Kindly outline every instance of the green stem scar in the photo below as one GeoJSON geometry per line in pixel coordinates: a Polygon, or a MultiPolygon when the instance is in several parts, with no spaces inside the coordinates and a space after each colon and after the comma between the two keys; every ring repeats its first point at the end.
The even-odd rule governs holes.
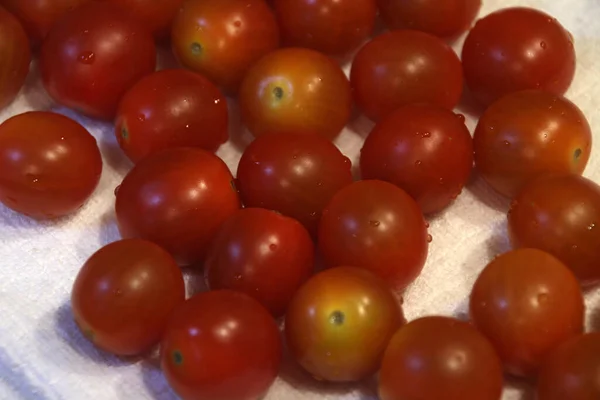
{"type": "Polygon", "coordinates": [[[180,351],[176,350],[172,352],[172,358],[175,365],[179,365],[183,364],[183,356],[180,351]]]}
{"type": "Polygon", "coordinates": [[[575,150],[574,155],[574,159],[577,161],[580,157],[582,153],[582,150],[579,148],[575,150]]]}
{"type": "Polygon", "coordinates": [[[124,124],[121,129],[121,138],[124,140],[128,140],[129,136],[129,133],[126,126],[124,124]]]}
{"type": "Polygon", "coordinates": [[[284,94],[284,92],[282,88],[280,87],[275,87],[273,90],[273,94],[276,99],[280,100],[283,98],[284,94]]]}
{"type": "Polygon", "coordinates": [[[202,54],[203,50],[203,48],[201,44],[196,42],[193,42],[190,46],[191,51],[194,56],[198,56],[202,54]]]}
{"type": "Polygon", "coordinates": [[[343,325],[345,320],[345,316],[342,312],[338,311],[334,311],[330,316],[329,320],[332,325],[336,325],[338,326],[343,325]]]}

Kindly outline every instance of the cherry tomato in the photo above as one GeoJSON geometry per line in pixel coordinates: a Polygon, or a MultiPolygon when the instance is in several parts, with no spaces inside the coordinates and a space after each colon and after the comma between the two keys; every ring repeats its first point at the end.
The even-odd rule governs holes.
{"type": "Polygon", "coordinates": [[[23,85],[29,70],[29,66],[31,59],[31,53],[29,47],[27,35],[19,22],[15,17],[0,6],[0,110],[13,101],[23,85]]]}
{"type": "Polygon", "coordinates": [[[143,78],[124,95],[120,102],[115,125],[115,134],[121,147],[130,159],[135,162],[162,149],[176,147],[197,147],[212,151],[216,151],[220,145],[228,141],[228,111],[226,99],[216,86],[203,76],[186,70],[174,69],[156,72],[143,78]]]}
{"type": "Polygon", "coordinates": [[[478,21],[467,37],[462,52],[462,58],[466,82],[473,95],[484,104],[490,104],[506,94],[527,89],[539,89],[561,95],[565,93],[573,80],[576,62],[573,42],[570,35],[557,20],[539,10],[521,7],[503,9],[489,15],[478,21]]]}
{"type": "Polygon", "coordinates": [[[424,400],[500,400],[502,392],[503,378],[501,364],[493,348],[486,338],[468,324],[451,318],[441,317],[426,317],[411,322],[399,330],[392,339],[385,353],[380,373],[379,386],[379,393],[381,400],[415,399],[424,400]]]}
{"type": "Polygon", "coordinates": [[[121,7],[134,15],[143,22],[147,29],[153,32],[154,36],[158,38],[169,37],[173,21],[177,13],[185,0],[104,0],[108,2],[121,7]]]}
{"type": "Polygon", "coordinates": [[[115,116],[119,100],[131,86],[144,76],[154,71],[156,63],[156,50],[152,36],[134,17],[122,12],[121,8],[102,2],[91,2],[69,13],[51,30],[43,44],[40,59],[40,64],[44,86],[50,95],[59,103],[93,117],[111,119],[115,116]]]}
{"type": "Polygon", "coordinates": [[[337,382],[357,381],[372,375],[378,370],[383,353],[392,336],[404,322],[403,314],[397,300],[383,280],[370,272],[363,269],[347,267],[340,267],[321,272],[309,280],[294,296],[287,313],[285,323],[285,332],[289,349],[301,366],[318,379],[337,382]]]}
{"type": "Polygon", "coordinates": [[[351,89],[347,78],[338,64],[326,56],[313,50],[297,48],[277,50],[262,58],[250,69],[244,80],[240,89],[240,101],[242,120],[253,135],[257,137],[270,132],[313,132],[328,138],[333,138],[341,132],[350,118],[352,103],[351,89]]]}
{"type": "Polygon", "coordinates": [[[126,177],[116,192],[116,214],[122,237],[138,237],[152,241],[160,245],[174,255],[180,264],[193,264],[203,261],[209,244],[221,224],[241,206],[238,195],[232,183],[233,178],[226,164],[215,155],[200,149],[188,148],[179,148],[162,151],[139,162],[126,177]]]}
{"type": "Polygon", "coordinates": [[[507,197],[514,197],[527,183],[544,174],[551,173],[567,173],[580,174],[584,171],[590,156],[592,140],[591,129],[585,117],[576,105],[563,97],[542,91],[532,90],[509,94],[496,102],[486,110],[479,122],[474,134],[475,164],[482,177],[496,190],[507,197]]]}
{"type": "Polygon", "coordinates": [[[174,52],[179,61],[186,67],[203,74],[230,93],[236,93],[243,78],[249,68],[259,59],[279,47],[279,32],[275,15],[264,0],[221,0],[217,1],[191,0],[186,2],[174,21],[172,36],[172,43],[174,52]]]}
{"type": "Polygon", "coordinates": [[[375,0],[326,0],[317,2],[312,0],[276,0],[274,4],[283,38],[287,45],[310,48],[328,54],[344,54],[356,48],[371,34],[374,28],[377,11],[375,0]]]}
{"type": "Polygon", "coordinates": [[[421,32],[409,30],[402,30],[385,33],[375,38],[364,46],[357,54],[352,65],[350,77],[355,101],[366,116],[375,121],[383,118],[399,107],[413,103],[429,103],[452,109],[456,106],[461,96],[463,82],[461,62],[450,46],[437,37],[421,32]]]}
{"type": "Polygon", "coordinates": [[[575,175],[559,175],[539,179],[524,188],[512,203],[508,216],[508,229],[513,246],[537,248],[552,254],[566,264],[584,284],[591,284],[600,282],[600,216],[600,187],[588,179],[575,175]]]}
{"type": "Polygon", "coordinates": [[[369,269],[382,277],[394,288],[401,289],[407,286],[420,274],[427,257],[429,237],[423,215],[418,205],[407,193],[390,183],[374,180],[356,182],[340,190],[324,210],[320,224],[318,242],[327,265],[331,266],[350,265],[369,269]]]}
{"type": "Polygon", "coordinates": [[[237,177],[238,188],[244,204],[249,207],[260,207],[275,210],[298,220],[308,229],[311,234],[316,235],[319,221],[323,210],[336,192],[353,182],[350,160],[343,155],[333,143],[326,139],[315,135],[297,134],[270,134],[258,138],[250,144],[243,154],[238,166],[237,177]]]}
{"type": "Polygon", "coordinates": [[[314,246],[310,236],[304,227],[295,220],[272,211],[258,208],[247,208],[234,213],[222,226],[213,240],[204,266],[208,284],[211,289],[230,289],[243,292],[256,299],[276,317],[282,316],[285,312],[293,294],[312,274],[314,267],[314,246]]]}
{"type": "Polygon", "coordinates": [[[573,339],[564,344],[547,359],[538,378],[537,389],[537,400],[592,400],[600,398],[600,382],[598,375],[600,368],[600,332],[586,334],[573,339]]]}
{"type": "Polygon", "coordinates": [[[162,368],[168,381],[178,395],[184,400],[257,400],[266,392],[277,376],[282,356],[282,345],[278,327],[269,312],[252,298],[242,293],[224,290],[207,292],[196,295],[175,310],[163,339],[161,349],[162,368]]]}
{"type": "Polygon", "coordinates": [[[451,203],[460,194],[470,175],[473,164],[473,146],[471,136],[462,119],[452,112],[438,106],[422,105],[408,105],[400,108],[378,123],[367,138],[361,152],[360,165],[363,179],[378,179],[390,182],[402,188],[416,200],[424,213],[433,213],[441,210],[451,203]]]}
{"type": "Polygon", "coordinates": [[[172,311],[185,300],[185,287],[182,273],[173,258],[164,250],[153,243],[136,239],[129,239],[115,242],[103,247],[88,259],[77,276],[71,296],[73,312],[76,322],[85,335],[97,346],[111,353],[128,356],[140,354],[150,350],[160,340],[172,311]]]}
{"type": "Polygon", "coordinates": [[[28,112],[8,119],[0,125],[0,202],[18,212],[37,219],[50,219],[73,213],[82,206],[94,191],[99,182],[102,170],[102,158],[95,139],[87,130],[76,122],[62,115],[49,112],[28,112]]]}

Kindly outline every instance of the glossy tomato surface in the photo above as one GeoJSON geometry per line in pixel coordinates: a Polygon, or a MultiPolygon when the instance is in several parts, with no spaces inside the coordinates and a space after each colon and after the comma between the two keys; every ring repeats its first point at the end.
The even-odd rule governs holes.
{"type": "Polygon", "coordinates": [[[460,194],[470,175],[473,164],[473,146],[471,136],[462,119],[451,111],[438,106],[424,105],[408,105],[398,109],[378,123],[365,140],[360,157],[360,166],[363,179],[378,179],[392,183],[403,189],[416,200],[424,213],[431,213],[440,211],[451,203],[460,194]]]}
{"type": "Polygon", "coordinates": [[[384,350],[392,336],[405,321],[397,300],[383,280],[370,272],[363,269],[347,267],[339,267],[319,273],[309,280],[295,295],[289,307],[285,322],[285,332],[289,349],[298,363],[317,379],[338,382],[358,381],[370,376],[378,370],[384,350]]]}
{"type": "Polygon", "coordinates": [[[29,70],[29,66],[31,59],[31,53],[27,36],[19,21],[10,13],[0,6],[0,110],[13,101],[24,83],[29,70]]]}
{"type": "Polygon", "coordinates": [[[275,0],[274,5],[284,42],[288,45],[315,49],[324,53],[337,55],[344,54],[356,48],[371,34],[374,28],[377,11],[377,6],[375,0],[326,0],[317,2],[312,0],[275,0]]]}
{"type": "Polygon", "coordinates": [[[426,317],[411,322],[396,333],[385,353],[380,373],[379,392],[381,400],[415,399],[424,400],[500,400],[502,392],[503,378],[501,364],[493,348],[484,336],[467,323],[446,317],[426,317]]]}
{"type": "Polygon", "coordinates": [[[462,58],[466,83],[472,93],[481,103],[488,105],[506,94],[527,89],[539,89],[561,95],[565,93],[574,78],[576,59],[572,38],[557,20],[538,10],[520,7],[499,10],[478,21],[467,37],[462,52],[462,58]]]}
{"type": "Polygon", "coordinates": [[[185,0],[104,0],[120,7],[138,18],[146,27],[150,31],[157,37],[161,38],[169,36],[171,32],[171,26],[176,15],[182,6],[185,0]]]}
{"type": "Polygon", "coordinates": [[[180,264],[195,264],[203,261],[210,242],[222,223],[240,207],[240,203],[237,192],[232,184],[233,178],[226,164],[215,155],[204,150],[188,148],[178,148],[163,151],[138,163],[126,177],[116,192],[116,214],[121,234],[126,238],[137,237],[155,242],[173,254],[180,264]]]}
{"type": "Polygon", "coordinates": [[[266,392],[277,376],[282,356],[282,345],[279,330],[272,316],[257,301],[242,293],[224,290],[208,292],[196,295],[175,310],[163,338],[161,349],[162,369],[170,385],[183,400],[257,400],[266,392]]]}
{"type": "Polygon", "coordinates": [[[128,90],[120,102],[115,124],[115,134],[120,146],[132,161],[137,162],[143,158],[164,149],[176,147],[196,147],[215,152],[229,138],[228,127],[228,108],[226,99],[216,86],[203,76],[192,72],[180,69],[170,69],[156,72],[145,77],[128,90]]]}
{"type": "Polygon", "coordinates": [[[324,210],[319,229],[318,243],[327,265],[331,267],[350,265],[368,269],[382,277],[395,289],[402,289],[412,282],[420,273],[427,258],[429,237],[423,215],[417,203],[403,190],[389,183],[376,180],[367,180],[353,183],[339,191],[324,210]]]}
{"type": "Polygon", "coordinates": [[[86,337],[99,347],[109,352],[119,355],[137,355],[149,350],[160,341],[172,311],[185,300],[185,287],[182,273],[172,256],[154,243],[136,239],[129,239],[111,243],[98,251],[86,261],[76,278],[71,295],[72,308],[75,320],[86,337]]]}
{"type": "Polygon", "coordinates": [[[43,44],[40,59],[40,66],[44,85],[50,96],[59,103],[93,117],[111,120],[115,115],[119,101],[126,91],[144,76],[154,71],[156,63],[156,50],[152,36],[136,18],[122,11],[119,7],[103,2],[92,2],[76,9],[68,14],[51,30],[43,44]]]}
{"type": "Polygon", "coordinates": [[[244,152],[238,166],[237,177],[237,186],[244,204],[249,207],[260,207],[275,210],[300,221],[312,235],[316,235],[322,212],[336,192],[353,182],[351,163],[332,142],[319,136],[307,134],[268,134],[255,139],[244,152]]]}
{"type": "Polygon", "coordinates": [[[471,316],[478,329],[491,341],[509,373],[519,376],[534,377],[550,353],[563,342],[582,333],[584,324],[584,300],[578,281],[571,271],[560,261],[553,256],[538,249],[518,249],[499,256],[486,266],[474,285],[470,301],[471,316]]]}
{"type": "Polygon", "coordinates": [[[174,21],[172,35],[172,44],[174,52],[179,61],[186,67],[203,74],[230,93],[236,93],[247,70],[258,60],[279,46],[279,31],[274,13],[264,0],[221,0],[217,1],[192,0],[186,1],[174,21]]]}
{"type": "Polygon", "coordinates": [[[346,76],[338,64],[327,56],[310,49],[290,48],[275,51],[262,58],[251,68],[245,78],[240,89],[240,101],[242,120],[253,135],[257,137],[267,133],[288,132],[310,132],[329,138],[337,136],[349,120],[352,107],[352,99],[350,85],[346,76]]]}
{"type": "Polygon", "coordinates": [[[10,118],[0,125],[0,201],[8,207],[18,212],[36,219],[52,219],[75,212],[84,204],[94,191],[99,182],[102,170],[102,158],[95,139],[86,129],[76,122],[62,115],[49,112],[29,112],[10,118]]]}
{"type": "Polygon", "coordinates": [[[590,127],[585,117],[578,107],[564,97],[537,90],[510,93],[491,105],[482,116],[474,133],[474,146],[476,167],[484,179],[498,192],[512,198],[529,182],[542,175],[550,173],[571,173],[581,175],[587,164],[591,154],[592,136],[590,127]]]}
{"type": "Polygon", "coordinates": [[[461,62],[450,46],[438,38],[426,33],[410,30],[400,30],[382,34],[369,42],[358,52],[352,64],[350,78],[356,103],[366,116],[375,121],[383,118],[399,107],[413,103],[428,103],[451,109],[455,107],[461,97],[463,81],[461,62]]]}

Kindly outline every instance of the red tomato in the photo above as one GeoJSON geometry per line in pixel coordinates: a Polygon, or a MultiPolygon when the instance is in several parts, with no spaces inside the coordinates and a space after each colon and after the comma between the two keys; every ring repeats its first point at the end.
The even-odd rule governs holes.
{"type": "Polygon", "coordinates": [[[506,94],[527,89],[539,89],[561,95],[565,93],[573,80],[575,69],[575,51],[571,36],[554,18],[540,11],[522,7],[502,9],[479,20],[466,39],[462,53],[462,58],[466,82],[474,96],[485,105],[489,104],[506,94]]]}
{"type": "Polygon", "coordinates": [[[27,36],[21,25],[17,19],[3,8],[0,6],[0,110],[13,101],[23,85],[28,74],[31,57],[27,36]]]}
{"type": "Polygon", "coordinates": [[[439,106],[419,105],[408,105],[400,108],[378,123],[367,138],[361,152],[360,165],[363,179],[378,179],[390,182],[407,191],[417,202],[425,214],[439,211],[446,207],[460,194],[470,175],[473,164],[473,146],[470,134],[464,123],[456,114],[439,106]]]}
{"type": "Polygon", "coordinates": [[[263,305],[276,317],[282,316],[285,312],[293,294],[312,274],[314,267],[314,246],[310,236],[304,227],[295,220],[272,211],[258,208],[247,208],[234,213],[222,226],[213,240],[204,266],[208,284],[211,289],[230,289],[243,292],[259,301],[263,305]]]}
{"type": "Polygon", "coordinates": [[[82,332],[97,346],[109,352],[119,355],[136,355],[147,351],[160,341],[172,311],[185,300],[185,287],[182,273],[173,258],[164,250],[153,243],[136,239],[130,239],[112,243],[102,248],[88,259],[77,276],[71,296],[74,317],[82,332]]]}
{"type": "Polygon", "coordinates": [[[565,173],[582,174],[590,157],[592,138],[591,129],[585,117],[575,104],[560,96],[541,91],[532,90],[509,94],[491,105],[481,118],[474,134],[475,163],[478,170],[485,180],[496,190],[506,196],[513,197],[529,182],[543,174],[552,173],[565,173]]]}
{"type": "Polygon", "coordinates": [[[0,125],[0,201],[9,208],[36,219],[46,219],[60,217],[74,212],[82,206],[94,191],[100,179],[102,168],[102,159],[95,138],[83,127],[74,121],[62,115],[48,112],[29,112],[10,118],[0,125]]]}
{"type": "Polygon", "coordinates": [[[202,293],[193,297],[175,310],[163,339],[161,347],[162,368],[168,381],[178,395],[184,400],[257,400],[266,392],[277,376],[282,356],[282,346],[278,327],[270,314],[258,302],[244,294],[227,290],[202,293]]]}
{"type": "Polygon", "coordinates": [[[244,80],[240,89],[240,103],[242,119],[252,134],[257,137],[267,133],[286,132],[313,132],[328,138],[333,138],[341,132],[350,118],[352,103],[351,89],[347,78],[338,64],[326,56],[313,50],[296,48],[278,50],[265,56],[250,69],[244,80]]]}
{"type": "Polygon", "coordinates": [[[583,332],[584,318],[584,300],[578,281],[571,271],[561,262],[550,254],[534,249],[520,249],[499,256],[486,266],[474,285],[470,301],[471,316],[478,329],[490,339],[509,373],[520,376],[534,377],[550,352],[565,341],[583,332]]]}
{"type": "Polygon", "coordinates": [[[143,158],[166,148],[179,147],[197,147],[215,152],[221,144],[228,140],[228,111],[226,99],[216,86],[199,74],[179,69],[158,71],[143,78],[124,95],[120,102],[115,125],[115,134],[122,149],[133,162],[137,162],[143,158]]]}
{"type": "Polygon", "coordinates": [[[230,93],[236,93],[247,70],[259,59],[279,46],[279,32],[275,16],[264,0],[221,0],[217,1],[191,0],[186,2],[174,21],[172,36],[172,43],[174,52],[179,61],[186,67],[203,74],[230,93]]]}
{"type": "Polygon", "coordinates": [[[275,0],[274,5],[284,41],[289,45],[294,46],[311,48],[327,54],[344,54],[356,48],[373,32],[377,10],[375,0],[325,0],[316,2],[312,0],[275,0]]]}
{"type": "Polygon", "coordinates": [[[503,378],[501,364],[491,344],[476,330],[468,324],[451,318],[441,317],[426,317],[414,321],[399,330],[392,339],[385,353],[379,379],[379,393],[381,400],[415,399],[424,400],[499,400],[502,393],[503,378]]]}
{"type": "Polygon", "coordinates": [[[118,7],[102,2],[91,2],[69,13],[51,30],[43,44],[40,59],[40,64],[44,86],[48,92],[57,102],[93,117],[111,119],[115,116],[119,100],[131,86],[144,76],[154,71],[156,63],[156,51],[153,38],[147,30],[131,16],[124,13],[118,7]]]}
{"type": "Polygon", "coordinates": [[[344,267],[339,267],[319,273],[309,280],[294,296],[287,313],[285,323],[285,330],[288,346],[295,359],[311,374],[317,379],[338,382],[357,381],[370,376],[378,370],[384,350],[392,336],[404,322],[403,314],[397,300],[382,279],[363,269],[344,267]]]}
{"type": "Polygon", "coordinates": [[[184,0],[103,0],[118,6],[128,11],[142,21],[148,30],[152,31],[154,36],[159,38],[168,37],[170,34],[173,21],[177,13],[182,6],[184,0]]]}
{"type": "Polygon", "coordinates": [[[600,398],[600,381],[597,376],[600,369],[600,332],[586,334],[573,339],[564,344],[547,359],[538,378],[537,389],[537,400],[594,400],[600,398]]]}
{"type": "Polygon", "coordinates": [[[319,231],[319,245],[328,266],[351,265],[368,269],[380,275],[394,288],[401,289],[407,286],[420,274],[427,257],[429,238],[424,218],[418,205],[406,192],[387,182],[372,180],[356,182],[340,190],[333,198],[322,214],[319,231]]]}
{"type": "Polygon", "coordinates": [[[437,37],[417,31],[403,30],[382,34],[365,45],[357,54],[352,65],[350,77],[355,101],[366,116],[375,121],[383,118],[399,107],[413,103],[429,103],[452,109],[457,105],[462,93],[463,78],[460,60],[451,47],[437,37]]]}
{"type": "Polygon", "coordinates": [[[508,216],[508,230],[514,247],[528,247],[541,249],[555,256],[568,266],[584,284],[600,283],[600,224],[600,187],[593,182],[577,175],[559,175],[537,180],[524,188],[512,203],[508,216]]]}
{"type": "Polygon", "coordinates": [[[244,204],[249,207],[261,207],[274,210],[298,220],[308,229],[311,234],[316,235],[322,212],[336,192],[353,182],[350,160],[343,155],[333,143],[326,139],[315,135],[291,134],[270,134],[258,138],[250,144],[243,154],[238,166],[237,177],[237,185],[244,204]]]}
{"type": "Polygon", "coordinates": [[[163,151],[138,163],[126,177],[116,193],[116,213],[122,237],[138,237],[155,242],[173,254],[180,264],[193,264],[203,261],[210,242],[222,223],[240,207],[238,195],[232,183],[233,178],[226,164],[215,155],[200,149],[186,148],[177,148],[163,151]]]}

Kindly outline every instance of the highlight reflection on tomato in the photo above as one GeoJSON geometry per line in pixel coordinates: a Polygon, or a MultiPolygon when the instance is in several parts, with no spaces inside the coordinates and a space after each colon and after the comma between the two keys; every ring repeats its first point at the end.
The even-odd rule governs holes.
{"type": "Polygon", "coordinates": [[[168,37],[171,31],[172,23],[177,13],[185,0],[104,0],[120,7],[138,18],[155,37],[160,38],[168,37]]]}
{"type": "Polygon", "coordinates": [[[14,100],[24,83],[29,70],[31,55],[27,36],[19,21],[10,13],[0,6],[0,110],[6,106],[14,100]]]}

